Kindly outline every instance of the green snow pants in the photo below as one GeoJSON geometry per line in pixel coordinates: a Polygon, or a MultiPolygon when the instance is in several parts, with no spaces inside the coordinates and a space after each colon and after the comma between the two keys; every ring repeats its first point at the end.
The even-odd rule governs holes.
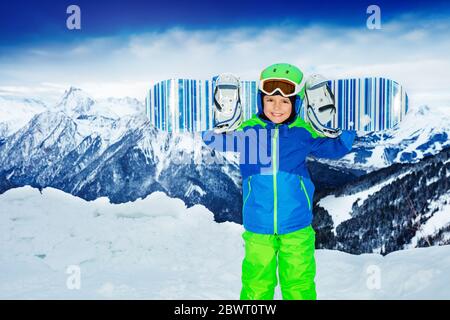
{"type": "Polygon", "coordinates": [[[242,263],[242,288],[240,296],[240,300],[271,300],[274,298],[275,288],[278,284],[277,279],[277,264],[281,291],[283,300],[316,300],[316,291],[314,279],[316,272],[316,267],[314,255],[315,247],[315,232],[311,225],[291,233],[279,235],[271,234],[263,234],[255,233],[245,230],[242,235],[245,242],[245,256],[242,263]]]}

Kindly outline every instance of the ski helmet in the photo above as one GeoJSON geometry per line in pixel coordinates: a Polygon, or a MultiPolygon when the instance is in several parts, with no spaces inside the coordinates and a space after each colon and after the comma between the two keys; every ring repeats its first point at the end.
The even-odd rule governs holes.
{"type": "Polygon", "coordinates": [[[295,66],[285,63],[278,63],[269,66],[262,71],[260,77],[258,97],[258,110],[260,114],[263,114],[263,106],[262,99],[263,95],[272,95],[278,92],[285,97],[294,97],[293,110],[297,116],[300,110],[305,91],[305,79],[302,71],[295,66]]]}

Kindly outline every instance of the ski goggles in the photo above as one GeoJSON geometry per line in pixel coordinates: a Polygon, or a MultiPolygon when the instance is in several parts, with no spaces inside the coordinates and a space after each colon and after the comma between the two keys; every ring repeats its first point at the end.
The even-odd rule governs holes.
{"type": "Polygon", "coordinates": [[[302,82],[298,84],[288,79],[278,78],[272,78],[264,79],[260,80],[259,89],[267,95],[272,95],[277,91],[285,97],[290,97],[296,95],[300,92],[304,85],[304,76],[302,82]]]}

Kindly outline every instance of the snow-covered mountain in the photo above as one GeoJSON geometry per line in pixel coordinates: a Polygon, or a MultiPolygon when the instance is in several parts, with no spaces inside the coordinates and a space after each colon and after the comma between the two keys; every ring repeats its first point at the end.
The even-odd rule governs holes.
{"type": "Polygon", "coordinates": [[[97,103],[79,89],[70,88],[65,94],[55,110],[37,114],[24,127],[0,141],[0,192],[19,186],[30,185],[40,188],[51,186],[81,197],[89,201],[105,195],[115,203],[131,201],[157,191],[165,191],[168,195],[179,197],[189,204],[203,203],[216,214],[217,221],[240,221],[240,177],[237,164],[229,161],[232,157],[214,152],[205,146],[199,135],[187,133],[171,134],[157,130],[149,122],[142,113],[118,117],[109,111],[120,109],[121,100],[125,105],[129,113],[140,105],[136,101],[127,99],[107,99],[103,102],[97,103]],[[109,112],[103,113],[102,105],[109,112]]]}
{"type": "Polygon", "coordinates": [[[26,124],[34,115],[46,111],[47,107],[45,103],[39,100],[7,96],[0,96],[0,141],[10,134],[16,131],[26,124]]]}
{"type": "Polygon", "coordinates": [[[395,163],[411,163],[416,162],[425,157],[436,154],[450,145],[449,139],[450,133],[450,108],[441,107],[432,109],[424,105],[417,107],[413,107],[409,110],[404,119],[393,128],[382,131],[359,135],[353,149],[353,151],[338,161],[331,161],[319,160],[324,163],[331,164],[336,167],[359,169],[368,172],[389,166],[395,163]]]}
{"type": "Polygon", "coordinates": [[[95,99],[79,88],[71,87],[63,94],[60,102],[50,111],[62,111],[72,118],[88,118],[101,117],[113,119],[118,119],[125,116],[145,116],[145,107],[142,102],[134,98],[127,97],[123,98],[117,98],[95,99]]]}
{"type": "Polygon", "coordinates": [[[450,148],[447,148],[435,155],[426,157],[416,163],[404,164],[397,164],[362,176],[357,180],[333,190],[328,194],[315,198],[315,219],[314,223],[319,231],[319,246],[325,248],[333,248],[356,254],[375,252],[385,254],[398,250],[419,247],[450,244],[450,208],[449,204],[450,186],[449,182],[450,172],[450,148]]]}
{"type": "Polygon", "coordinates": [[[337,249],[357,254],[371,252],[386,254],[393,251],[416,247],[450,244],[450,220],[448,202],[450,191],[449,177],[450,173],[450,144],[448,138],[450,131],[450,114],[446,108],[432,109],[425,106],[410,109],[403,121],[394,128],[380,132],[367,134],[359,137],[351,153],[336,162],[317,158],[312,164],[313,176],[324,177],[331,171],[333,177],[337,176],[342,183],[318,191],[315,198],[315,217],[314,224],[319,231],[318,242],[320,247],[337,249]]]}
{"type": "Polygon", "coordinates": [[[110,123],[108,120],[117,120],[124,117],[132,116],[145,118],[145,107],[142,102],[134,98],[127,97],[121,98],[115,98],[95,99],[79,88],[71,87],[63,93],[59,102],[54,105],[48,105],[37,99],[6,96],[0,96],[0,141],[9,135],[14,133],[28,123],[35,115],[45,112],[62,112],[74,119],[96,120],[95,126],[99,128],[103,127],[105,122],[110,123]]]}
{"type": "MultiPolygon", "coordinates": [[[[93,99],[86,93],[80,89],[71,86],[68,90],[66,90],[61,100],[57,105],[55,109],[59,109],[68,115],[75,118],[79,116],[89,115],[94,112],[95,108],[93,107],[95,103],[93,99]]],[[[104,116],[108,118],[108,112],[106,112],[110,110],[105,110],[104,116]]]]}
{"type": "MultiPolygon", "coordinates": [[[[232,299],[239,299],[241,270],[244,248],[241,235],[243,231],[242,225],[234,223],[216,223],[212,213],[203,206],[198,205],[188,208],[183,201],[169,197],[158,191],[143,199],[121,204],[112,204],[105,198],[87,201],[52,188],[35,189],[28,186],[9,190],[0,196],[0,298],[5,299],[232,299]]],[[[316,250],[317,274],[316,278],[318,299],[449,299],[450,245],[400,251],[384,256],[377,254],[353,255],[334,250],[316,250]]],[[[275,299],[281,299],[280,290],[277,286],[275,299]]]]}

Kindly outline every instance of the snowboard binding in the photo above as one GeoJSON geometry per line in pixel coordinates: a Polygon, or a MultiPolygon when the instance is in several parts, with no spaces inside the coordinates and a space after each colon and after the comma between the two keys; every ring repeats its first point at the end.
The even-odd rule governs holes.
{"type": "Polygon", "coordinates": [[[225,73],[218,76],[215,83],[214,96],[214,129],[215,133],[219,133],[236,130],[241,124],[243,120],[243,111],[240,99],[240,82],[238,78],[232,74],[228,73],[225,73]]]}
{"type": "Polygon", "coordinates": [[[315,74],[310,76],[306,82],[305,98],[306,112],[306,119],[318,133],[326,137],[335,138],[341,134],[341,129],[337,128],[329,127],[328,123],[332,121],[336,113],[335,99],[326,79],[322,75],[315,74]]]}

